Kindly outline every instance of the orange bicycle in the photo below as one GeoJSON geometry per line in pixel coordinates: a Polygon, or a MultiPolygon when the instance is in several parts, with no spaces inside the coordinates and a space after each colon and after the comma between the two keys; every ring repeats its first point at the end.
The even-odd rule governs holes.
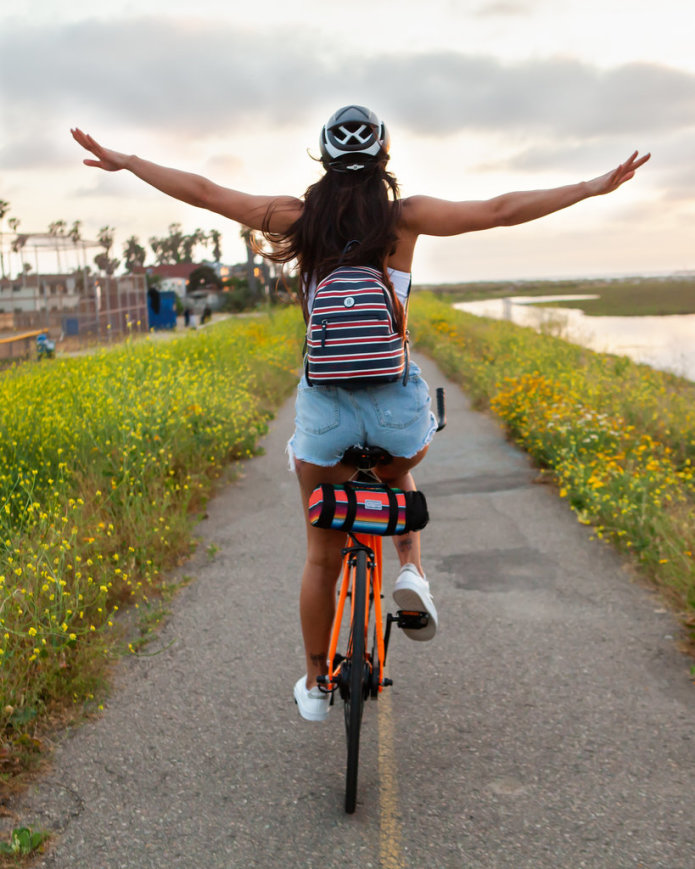
{"type": "MultiPolygon", "coordinates": [[[[403,493],[380,484],[372,469],[393,459],[388,452],[378,447],[365,446],[348,448],[342,460],[358,468],[353,484],[317,487],[310,503],[310,516],[313,523],[321,526],[318,517],[327,500],[331,500],[330,513],[337,516],[347,529],[354,525],[356,496],[362,496],[363,503],[373,502],[372,510],[383,515],[384,504],[388,509],[388,520],[366,518],[362,525],[373,525],[375,530],[364,532],[347,531],[350,541],[343,551],[342,575],[328,653],[328,673],[318,678],[319,689],[331,694],[331,705],[337,693],[343,701],[347,748],[345,811],[353,814],[356,804],[361,722],[366,699],[377,699],[383,689],[393,684],[384,672],[392,625],[413,630],[426,628],[430,617],[428,613],[398,610],[395,615],[387,612],[385,622],[382,607],[382,536],[398,533],[397,513],[406,513],[404,495],[420,495],[419,510],[425,505],[421,493],[403,493]],[[350,615],[344,654],[338,653],[348,597],[350,615]]],[[[436,393],[439,432],[445,425],[444,390],[440,388],[436,393]]]]}

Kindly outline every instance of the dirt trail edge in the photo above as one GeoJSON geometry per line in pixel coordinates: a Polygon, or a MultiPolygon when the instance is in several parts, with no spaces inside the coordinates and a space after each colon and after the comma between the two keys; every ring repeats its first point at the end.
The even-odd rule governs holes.
{"type": "MultiPolygon", "coordinates": [[[[632,581],[620,558],[583,528],[551,488],[534,483],[535,471],[490,418],[473,412],[458,387],[447,384],[449,426],[437,437],[416,478],[428,497],[432,521],[424,533],[425,560],[442,623],[433,643],[413,643],[398,632],[392,639],[388,668],[395,686],[365,710],[357,812],[348,818],[342,811],[345,755],[342,709],[336,706],[322,726],[301,721],[292,700],[292,685],[303,669],[297,609],[298,583],[303,551],[303,525],[294,478],[287,470],[284,446],[292,428],[293,401],[283,406],[265,442],[266,455],[247,463],[243,479],[217,495],[199,528],[200,548],[180,572],[196,578],[172,603],[172,614],[145,656],[124,660],[103,716],[63,736],[51,771],[15,807],[19,824],[57,830],[51,850],[36,865],[52,869],[215,869],[219,867],[418,867],[570,869],[581,867],[692,869],[695,861],[694,689],[690,681],[690,663],[676,648],[678,625],[653,594],[632,581]]],[[[433,390],[445,380],[428,360],[418,359],[433,390]]],[[[395,556],[387,543],[388,566],[395,576],[395,556]]]]}

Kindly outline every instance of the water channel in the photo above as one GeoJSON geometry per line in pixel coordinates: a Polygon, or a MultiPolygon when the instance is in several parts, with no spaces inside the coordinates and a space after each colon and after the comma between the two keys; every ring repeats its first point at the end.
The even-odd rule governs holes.
{"type": "Polygon", "coordinates": [[[549,333],[596,351],[628,356],[635,361],[647,364],[658,369],[671,372],[695,381],[695,314],[687,315],[618,317],[612,316],[588,316],[580,309],[544,307],[539,302],[595,298],[595,296],[515,296],[506,298],[457,303],[455,307],[475,315],[508,320],[513,323],[549,333]]]}

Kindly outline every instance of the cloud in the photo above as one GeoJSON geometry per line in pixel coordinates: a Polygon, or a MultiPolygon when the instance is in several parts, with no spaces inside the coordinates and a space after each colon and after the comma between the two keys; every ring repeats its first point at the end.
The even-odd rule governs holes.
{"type": "Polygon", "coordinates": [[[682,204],[689,201],[691,205],[695,204],[695,164],[691,158],[695,150],[695,131],[689,135],[680,137],[676,140],[665,143],[659,155],[659,161],[663,168],[660,174],[660,186],[663,191],[663,199],[668,203],[682,204]]]}
{"type": "Polygon", "coordinates": [[[58,26],[4,28],[0,41],[5,92],[11,95],[10,111],[15,122],[27,121],[27,109],[39,109],[51,116],[77,113],[117,118],[133,125],[145,124],[196,131],[206,133],[243,123],[252,117],[265,116],[271,106],[276,124],[288,121],[305,100],[298,98],[293,81],[305,88],[316,69],[295,39],[290,46],[278,35],[272,37],[246,33],[223,26],[185,24],[179,21],[148,19],[108,22],[94,20],[58,26]],[[19,69],[21,76],[10,73],[19,69]]]}
{"type": "Polygon", "coordinates": [[[369,99],[388,120],[415,134],[435,137],[469,131],[511,136],[542,135],[549,141],[586,143],[607,137],[638,136],[684,130],[695,120],[695,74],[652,63],[631,63],[605,70],[577,60],[559,57],[505,64],[494,58],[441,51],[355,55],[348,49],[318,49],[308,33],[239,30],[224,22],[217,25],[143,17],[137,20],[94,20],[47,26],[7,25],[0,36],[0,86],[6,95],[5,138],[17,129],[17,139],[4,147],[11,165],[36,165],[41,153],[21,143],[52,124],[114,122],[123,126],[172,133],[185,140],[254,128],[272,130],[314,123],[317,111],[349,99],[369,99]]]}
{"type": "MultiPolygon", "coordinates": [[[[606,162],[607,155],[611,155],[614,165],[627,158],[635,147],[642,144],[633,140],[632,134],[617,136],[608,136],[604,139],[589,142],[552,144],[542,143],[518,150],[503,158],[484,161],[473,167],[473,171],[480,172],[508,173],[527,172],[532,173],[571,169],[582,172],[595,172],[603,166],[605,171],[612,167],[606,162]]],[[[643,153],[648,149],[641,149],[643,153]]]]}
{"type": "Polygon", "coordinates": [[[522,0],[491,0],[493,1],[484,3],[475,11],[475,15],[480,18],[495,17],[508,17],[527,16],[533,11],[534,3],[522,0]]]}
{"type": "Polygon", "coordinates": [[[208,158],[204,167],[204,171],[214,177],[218,177],[222,175],[239,176],[244,164],[243,160],[237,157],[224,154],[219,154],[208,158]]]}
{"type": "Polygon", "coordinates": [[[120,172],[118,184],[114,184],[112,176],[108,173],[95,173],[91,172],[89,176],[92,184],[76,187],[73,194],[77,199],[90,198],[107,198],[113,200],[119,199],[124,200],[132,200],[135,192],[140,200],[147,197],[152,198],[158,195],[149,187],[141,185],[138,181],[128,174],[120,172]]]}
{"type": "Polygon", "coordinates": [[[71,162],[63,149],[45,136],[29,136],[22,129],[16,137],[7,137],[7,142],[0,147],[0,166],[4,170],[40,169],[50,164],[53,168],[67,166],[71,162]]]}
{"type": "Polygon", "coordinates": [[[581,139],[687,128],[695,118],[695,75],[653,64],[633,63],[605,71],[576,60],[554,58],[506,66],[493,59],[440,53],[406,58],[391,58],[379,62],[382,79],[394,85],[399,78],[409,83],[396,99],[400,119],[416,131],[428,130],[434,134],[469,129],[487,131],[540,133],[566,139],[573,136],[581,139]]]}

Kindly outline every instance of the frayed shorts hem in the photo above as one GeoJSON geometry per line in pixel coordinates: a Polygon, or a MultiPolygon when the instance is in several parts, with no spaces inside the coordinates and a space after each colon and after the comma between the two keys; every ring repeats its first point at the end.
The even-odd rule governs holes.
{"type": "Polygon", "coordinates": [[[288,468],[290,472],[296,472],[296,462],[299,461],[307,462],[320,467],[333,467],[339,463],[340,459],[333,461],[318,461],[312,457],[304,457],[296,453],[294,449],[293,442],[294,438],[291,438],[286,445],[286,453],[288,457],[288,468]]]}
{"type": "Polygon", "coordinates": [[[346,449],[356,445],[369,445],[385,449],[395,457],[408,459],[413,457],[429,445],[436,431],[437,423],[432,412],[428,386],[417,369],[411,373],[405,388],[400,382],[361,390],[344,390],[333,387],[309,387],[303,378],[297,389],[295,430],[287,445],[290,470],[295,471],[297,459],[321,467],[333,467],[340,462],[346,449]]]}
{"type": "MultiPolygon", "coordinates": [[[[341,457],[333,461],[321,461],[309,456],[305,457],[296,454],[293,445],[294,437],[287,443],[285,451],[288,457],[288,470],[294,474],[296,471],[296,461],[303,461],[319,467],[334,467],[341,462],[341,457]]],[[[436,432],[436,424],[433,419],[432,427],[421,446],[409,454],[393,457],[408,459],[412,458],[430,444],[436,432]]],[[[353,446],[363,446],[363,444],[354,444],[353,446]]]]}

